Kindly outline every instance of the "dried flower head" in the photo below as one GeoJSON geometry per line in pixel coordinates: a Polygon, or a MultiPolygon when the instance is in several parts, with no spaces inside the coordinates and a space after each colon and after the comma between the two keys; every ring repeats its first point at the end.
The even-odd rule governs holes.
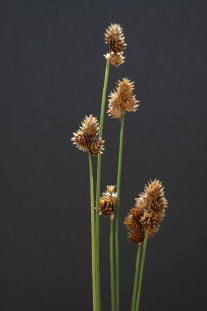
{"type": "Polygon", "coordinates": [[[144,240],[144,236],[145,232],[144,227],[141,222],[141,217],[143,216],[143,212],[141,209],[139,210],[136,208],[132,208],[129,213],[126,217],[124,223],[126,226],[128,231],[128,237],[131,244],[136,244],[140,245],[142,244],[144,240]]]}
{"type": "Polygon", "coordinates": [[[112,186],[107,186],[107,191],[102,193],[102,197],[99,200],[99,207],[100,215],[106,216],[104,217],[110,216],[111,221],[113,221],[114,217],[114,212],[116,205],[117,195],[118,194],[114,192],[115,186],[114,186],[110,185],[112,186]]]}
{"type": "Polygon", "coordinates": [[[166,208],[167,208],[167,201],[164,196],[164,189],[162,183],[158,180],[155,179],[154,181],[150,181],[145,187],[145,193],[147,197],[150,202],[150,205],[151,209],[157,213],[161,213],[162,214],[164,213],[166,208]]]}
{"type": "Polygon", "coordinates": [[[126,45],[125,42],[125,38],[123,34],[123,29],[117,24],[111,24],[106,31],[105,36],[106,44],[109,44],[109,47],[112,52],[116,53],[120,53],[124,49],[126,45]]]}
{"type": "Polygon", "coordinates": [[[160,227],[160,223],[163,219],[165,215],[165,210],[167,206],[167,202],[164,196],[164,193],[162,183],[159,182],[159,180],[150,181],[146,187],[145,185],[145,191],[138,196],[140,197],[135,199],[136,201],[135,208],[131,208],[129,215],[125,219],[125,223],[129,232],[129,239],[132,244],[141,244],[144,240],[145,229],[149,229],[148,237],[150,238],[156,234],[160,227]]]}
{"type": "Polygon", "coordinates": [[[122,118],[124,111],[129,111],[127,112],[135,111],[137,110],[139,101],[137,101],[135,95],[133,95],[134,86],[134,82],[130,82],[127,78],[123,78],[121,82],[119,79],[117,83],[116,92],[115,90],[108,96],[110,97],[108,106],[109,108],[107,112],[112,118],[122,118]]]}
{"type": "Polygon", "coordinates": [[[104,142],[104,141],[97,137],[99,130],[99,125],[97,119],[91,115],[88,117],[87,115],[81,124],[80,129],[76,132],[78,133],[73,133],[74,137],[71,139],[78,149],[83,150],[83,151],[88,152],[95,156],[96,156],[104,150],[103,146],[104,142]]]}
{"type": "Polygon", "coordinates": [[[99,126],[98,121],[96,117],[93,117],[93,115],[88,116],[90,117],[86,116],[85,115],[85,119],[81,122],[82,126],[81,125],[80,130],[86,134],[90,135],[91,136],[96,136],[98,134],[99,130],[99,126]]]}
{"type": "Polygon", "coordinates": [[[107,60],[108,60],[109,56],[110,58],[110,64],[116,67],[119,67],[122,63],[123,65],[125,57],[123,56],[123,52],[117,53],[112,52],[110,53],[106,53],[108,54],[104,55],[107,60]]]}

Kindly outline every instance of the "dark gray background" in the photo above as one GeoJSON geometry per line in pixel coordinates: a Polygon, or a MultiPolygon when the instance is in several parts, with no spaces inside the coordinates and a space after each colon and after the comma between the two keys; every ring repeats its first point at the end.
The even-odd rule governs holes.
{"type": "MultiPolygon", "coordinates": [[[[87,154],[76,150],[70,140],[85,115],[91,113],[99,117],[105,66],[104,55],[109,50],[104,42],[104,31],[111,23],[120,23],[124,30],[127,46],[125,51],[126,63],[119,68],[110,68],[108,94],[113,89],[118,78],[127,77],[135,82],[137,99],[141,101],[139,111],[135,113],[127,113],[125,125],[120,214],[121,223],[149,179],[159,178],[163,182],[169,205],[162,227],[157,235],[148,244],[142,294],[141,310],[206,310],[206,216],[206,97],[207,46],[206,35],[206,1],[152,1],[63,1],[5,1],[1,0],[0,5],[1,45],[1,79],[0,83],[1,109],[0,117],[1,159],[0,184],[1,191],[0,234],[0,311],[92,310],[91,277],[90,221],[89,179],[87,154]]],[[[120,223],[120,254],[121,310],[130,310],[136,252],[136,247],[128,243],[125,226],[120,223]]],[[[101,191],[105,190],[106,184],[116,184],[119,132],[120,122],[106,117],[104,131],[105,147],[101,191]]],[[[110,310],[109,241],[109,221],[101,218],[101,260],[102,310],[110,310]]],[[[94,170],[97,161],[94,157],[94,170]]]]}

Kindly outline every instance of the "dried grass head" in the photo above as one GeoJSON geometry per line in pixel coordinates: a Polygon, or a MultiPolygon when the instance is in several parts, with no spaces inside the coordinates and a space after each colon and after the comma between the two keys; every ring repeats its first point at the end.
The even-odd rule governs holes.
{"type": "Polygon", "coordinates": [[[106,29],[105,38],[106,44],[108,44],[111,51],[115,53],[120,53],[124,49],[126,45],[125,42],[125,38],[123,34],[123,30],[119,24],[112,24],[106,29]]]}
{"type": "Polygon", "coordinates": [[[145,232],[144,227],[141,222],[141,218],[143,215],[143,211],[136,208],[132,208],[129,213],[126,217],[124,223],[126,226],[128,231],[128,235],[129,241],[131,244],[141,245],[142,244],[144,240],[144,236],[145,232]]]}
{"type": "Polygon", "coordinates": [[[104,141],[97,137],[97,136],[99,132],[99,126],[97,118],[93,117],[93,115],[88,116],[90,117],[86,116],[82,122],[79,130],[75,133],[72,134],[74,135],[71,139],[78,149],[83,151],[88,152],[95,156],[98,156],[98,154],[103,152],[104,148],[104,141]]]}
{"type": "Polygon", "coordinates": [[[129,241],[133,244],[141,244],[144,240],[145,230],[149,229],[148,236],[149,238],[153,237],[158,231],[160,227],[160,224],[163,219],[165,215],[165,210],[167,207],[167,201],[164,196],[164,189],[162,183],[157,180],[152,181],[145,186],[145,191],[139,195],[139,197],[135,199],[136,201],[135,208],[132,208],[129,213],[125,219],[125,224],[129,232],[129,241]]]}
{"type": "Polygon", "coordinates": [[[127,78],[123,78],[122,81],[118,80],[116,88],[109,96],[109,104],[108,106],[109,108],[107,112],[112,118],[117,118],[121,119],[125,111],[129,112],[137,110],[139,101],[137,101],[135,95],[133,94],[134,86],[134,82],[129,82],[131,81],[127,78]]]}
{"type": "Polygon", "coordinates": [[[116,67],[118,67],[124,63],[125,56],[124,58],[123,53],[124,52],[116,53],[112,52],[110,53],[106,53],[108,54],[104,55],[107,60],[110,58],[110,64],[116,67]]]}
{"type": "Polygon", "coordinates": [[[114,216],[114,212],[116,205],[117,195],[118,194],[114,192],[115,186],[114,186],[110,185],[112,186],[107,186],[107,191],[102,193],[102,197],[100,197],[99,202],[99,213],[105,217],[110,216],[110,218],[113,222],[114,216]]]}

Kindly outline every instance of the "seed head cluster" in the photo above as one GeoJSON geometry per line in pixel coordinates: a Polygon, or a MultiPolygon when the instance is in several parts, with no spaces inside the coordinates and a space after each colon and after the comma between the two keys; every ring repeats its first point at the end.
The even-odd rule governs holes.
{"type": "Polygon", "coordinates": [[[116,91],[114,90],[109,96],[109,104],[108,106],[109,108],[107,112],[112,118],[117,118],[121,119],[125,111],[131,112],[132,111],[136,111],[139,105],[137,103],[140,101],[137,101],[135,95],[133,95],[134,86],[134,82],[130,82],[127,78],[123,78],[122,81],[118,80],[117,84],[116,91]]]}
{"type": "Polygon", "coordinates": [[[164,196],[164,189],[161,182],[155,179],[153,182],[151,180],[145,187],[144,193],[141,193],[138,198],[135,199],[136,202],[135,207],[132,208],[129,213],[126,217],[124,223],[127,227],[129,240],[131,244],[137,244],[141,245],[144,240],[145,232],[148,228],[149,231],[148,236],[150,238],[156,234],[160,227],[160,223],[163,219],[165,215],[165,210],[167,207],[167,201],[164,196]]]}
{"type": "Polygon", "coordinates": [[[117,195],[118,194],[114,192],[115,186],[114,186],[110,185],[112,186],[107,186],[107,191],[102,193],[102,197],[99,200],[99,213],[105,217],[110,216],[110,220],[113,221],[115,216],[114,217],[114,212],[116,205],[117,195]]]}
{"type": "Polygon", "coordinates": [[[76,133],[73,133],[74,136],[71,139],[78,149],[88,152],[97,157],[100,152],[102,154],[104,141],[97,137],[97,136],[99,132],[99,126],[97,118],[93,117],[93,115],[88,116],[85,116],[85,119],[83,120],[79,129],[76,133]]]}
{"type": "Polygon", "coordinates": [[[105,36],[105,40],[106,44],[108,44],[110,49],[110,53],[107,53],[105,56],[107,60],[110,56],[110,63],[114,66],[118,67],[120,65],[124,63],[123,49],[126,47],[125,40],[125,38],[123,34],[123,30],[119,24],[111,24],[106,31],[105,36]]]}

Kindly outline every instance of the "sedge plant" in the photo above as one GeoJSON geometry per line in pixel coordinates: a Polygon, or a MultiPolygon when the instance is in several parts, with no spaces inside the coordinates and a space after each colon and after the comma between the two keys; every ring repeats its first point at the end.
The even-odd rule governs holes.
{"type": "MultiPolygon", "coordinates": [[[[106,191],[101,194],[101,157],[104,150],[103,130],[105,110],[105,106],[110,65],[118,67],[124,63],[123,51],[126,46],[123,30],[119,24],[112,24],[106,29],[105,40],[109,47],[109,53],[105,54],[106,62],[106,67],[102,97],[100,120],[100,127],[97,118],[91,114],[83,119],[78,131],[74,133],[72,140],[78,149],[88,153],[89,163],[91,214],[91,248],[92,270],[92,283],[93,311],[101,311],[100,260],[100,215],[110,218],[110,239],[109,243],[110,261],[111,299],[111,311],[120,311],[119,276],[119,216],[121,185],[121,178],[123,143],[124,133],[124,123],[127,112],[136,112],[139,105],[134,94],[135,84],[125,77],[117,82],[116,89],[110,93],[107,114],[114,119],[119,119],[120,127],[117,179],[117,185],[106,186],[106,191]],[[92,161],[92,156],[97,157],[97,173],[96,196],[94,193],[94,187],[92,161]],[[96,198],[96,203],[93,199],[96,198]]],[[[136,199],[135,207],[131,209],[124,222],[127,228],[130,243],[137,245],[137,256],[135,268],[134,284],[132,296],[131,311],[139,311],[143,275],[147,243],[148,238],[151,238],[157,232],[164,217],[167,204],[164,194],[162,183],[155,179],[145,186],[144,192],[136,199]]]]}

